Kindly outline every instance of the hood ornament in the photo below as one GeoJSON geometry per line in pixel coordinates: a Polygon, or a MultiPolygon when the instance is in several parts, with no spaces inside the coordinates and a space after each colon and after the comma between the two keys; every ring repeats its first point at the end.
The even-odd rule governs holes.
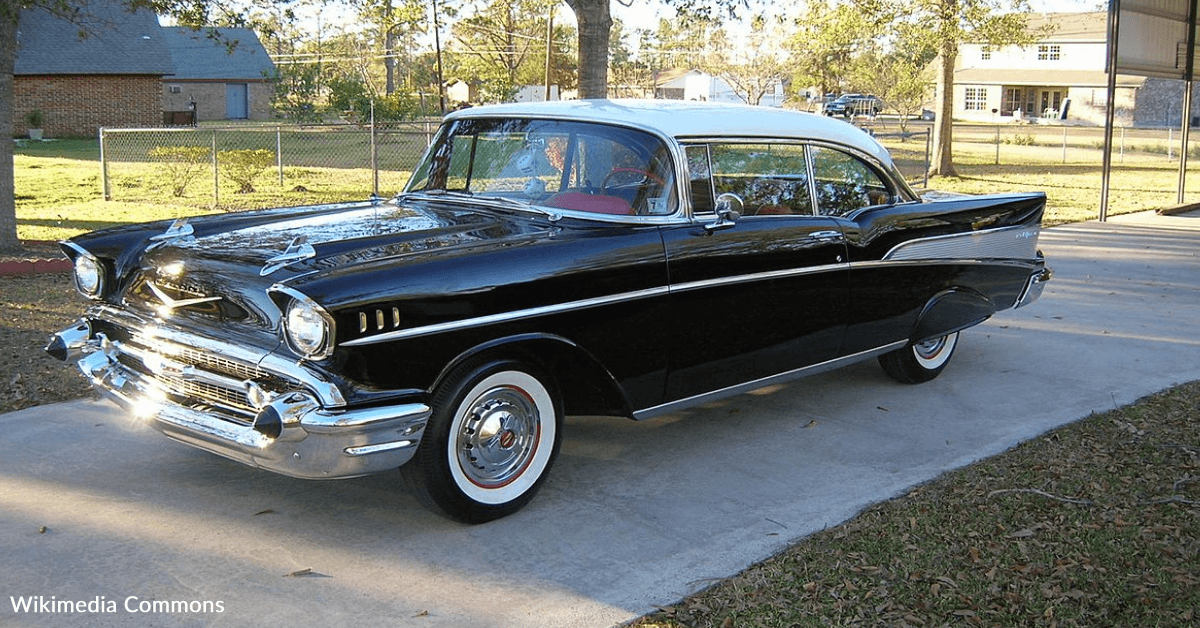
{"type": "Polygon", "coordinates": [[[179,218],[174,221],[164,233],[150,237],[151,245],[147,247],[147,251],[162,245],[173,243],[179,240],[193,237],[194,229],[189,223],[189,218],[179,218]]]}
{"type": "Polygon", "coordinates": [[[296,262],[315,257],[316,253],[313,247],[306,242],[306,236],[299,236],[292,240],[285,251],[268,259],[260,272],[260,276],[267,276],[280,269],[296,262]]]}

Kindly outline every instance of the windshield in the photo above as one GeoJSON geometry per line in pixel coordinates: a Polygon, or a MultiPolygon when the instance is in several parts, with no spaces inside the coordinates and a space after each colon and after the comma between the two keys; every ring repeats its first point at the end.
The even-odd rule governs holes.
{"type": "Polygon", "coordinates": [[[407,186],[406,192],[456,192],[479,196],[504,198],[549,208],[618,215],[672,215],[678,206],[672,165],[666,145],[658,138],[637,130],[593,123],[529,119],[466,119],[450,122],[442,128],[407,186]]]}

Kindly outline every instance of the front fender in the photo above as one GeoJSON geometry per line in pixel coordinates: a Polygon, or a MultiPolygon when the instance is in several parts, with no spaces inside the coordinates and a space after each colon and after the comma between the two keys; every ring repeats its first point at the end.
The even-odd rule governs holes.
{"type": "Polygon", "coordinates": [[[528,333],[494,339],[471,348],[455,357],[439,374],[431,390],[435,390],[461,365],[481,356],[509,358],[533,363],[541,367],[556,379],[565,411],[568,415],[633,416],[628,396],[612,374],[597,357],[573,341],[557,335],[540,333],[528,333]]]}
{"type": "Polygon", "coordinates": [[[935,294],[927,303],[919,315],[911,336],[911,342],[920,342],[936,338],[977,325],[993,315],[998,310],[993,302],[984,295],[976,291],[962,288],[952,288],[935,294]]]}

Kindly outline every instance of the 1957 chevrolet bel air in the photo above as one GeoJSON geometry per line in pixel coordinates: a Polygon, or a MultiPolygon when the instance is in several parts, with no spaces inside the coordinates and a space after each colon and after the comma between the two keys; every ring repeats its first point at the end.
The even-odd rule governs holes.
{"type": "Polygon", "coordinates": [[[546,478],[562,442],[564,413],[644,418],[874,357],[889,376],[909,384],[933,379],[946,367],[962,331],[1005,309],[1037,300],[1050,274],[1036,245],[1046,199],[1042,193],[922,199],[909,188],[884,149],[859,128],[821,116],[764,108],[663,101],[579,101],[471,108],[448,115],[404,191],[391,200],[253,211],[107,229],[62,243],[74,263],[77,288],[92,304],[78,324],[56,334],[47,351],[77,364],[98,390],[172,439],[296,478],[343,478],[396,469],[436,506],[462,521],[482,522],[512,513],[529,502],[546,478]]]}

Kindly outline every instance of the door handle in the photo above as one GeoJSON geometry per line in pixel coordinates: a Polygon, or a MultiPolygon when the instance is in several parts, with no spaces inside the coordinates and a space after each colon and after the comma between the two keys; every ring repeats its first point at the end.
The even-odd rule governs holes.
{"type": "Polygon", "coordinates": [[[842,241],[844,238],[841,232],[836,230],[824,230],[820,231],[816,231],[809,234],[806,239],[821,242],[835,242],[842,241]]]}

